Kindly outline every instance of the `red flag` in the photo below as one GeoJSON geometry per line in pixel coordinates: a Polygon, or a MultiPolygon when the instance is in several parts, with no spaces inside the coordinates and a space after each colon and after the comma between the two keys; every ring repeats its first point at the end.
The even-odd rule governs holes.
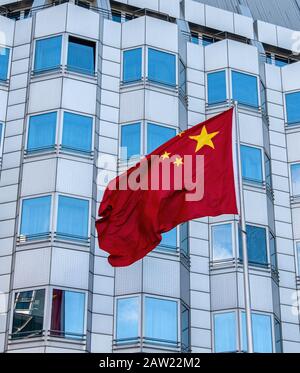
{"type": "Polygon", "coordinates": [[[180,133],[145,157],[136,165],[109,183],[99,209],[100,218],[96,223],[100,248],[110,253],[109,262],[112,266],[127,266],[144,257],[161,242],[161,234],[170,230],[180,224],[192,219],[204,217],[238,213],[236,199],[234,175],[232,130],[233,108],[223,113],[180,133]]]}

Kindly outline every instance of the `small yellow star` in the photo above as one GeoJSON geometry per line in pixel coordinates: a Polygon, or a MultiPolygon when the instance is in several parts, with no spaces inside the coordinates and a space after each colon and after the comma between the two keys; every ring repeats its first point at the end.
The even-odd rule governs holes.
{"type": "Polygon", "coordinates": [[[183,131],[177,134],[179,135],[177,136],[181,137],[185,132],[186,131],[183,131]]]}
{"type": "Polygon", "coordinates": [[[160,157],[164,160],[170,158],[170,154],[172,153],[170,153],[166,151],[165,151],[163,155],[160,157]]]}
{"type": "Polygon", "coordinates": [[[207,130],[205,126],[204,125],[201,132],[202,133],[196,136],[189,136],[190,139],[197,141],[197,145],[196,148],[195,153],[197,152],[205,146],[207,145],[208,146],[214,149],[215,149],[214,144],[212,141],[212,140],[215,136],[219,134],[219,132],[215,132],[208,134],[207,130]]]}
{"type": "Polygon", "coordinates": [[[175,158],[177,159],[173,162],[175,166],[176,165],[178,167],[181,165],[183,165],[183,161],[181,157],[178,158],[178,157],[175,158]]]}

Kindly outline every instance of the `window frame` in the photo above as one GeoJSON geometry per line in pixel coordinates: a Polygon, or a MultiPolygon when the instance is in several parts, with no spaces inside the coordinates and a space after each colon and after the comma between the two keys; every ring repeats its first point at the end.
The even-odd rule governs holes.
{"type": "Polygon", "coordinates": [[[62,47],[63,65],[68,73],[69,74],[73,74],[88,78],[95,78],[97,74],[98,68],[98,41],[95,39],[90,38],[68,32],[65,36],[65,38],[63,42],[64,47],[62,47]],[[73,71],[75,70],[69,68],[68,63],[69,45],[69,41],[70,37],[72,37],[79,40],[85,41],[90,43],[94,43],[95,46],[94,51],[94,72],[91,74],[86,73],[79,71],[73,71]]]}
{"type": "Polygon", "coordinates": [[[62,153],[84,157],[90,157],[94,154],[95,134],[95,117],[94,115],[78,112],[73,110],[61,109],[58,114],[57,116],[58,120],[57,129],[57,139],[58,139],[57,143],[59,151],[62,153]],[[62,142],[63,138],[64,122],[64,114],[67,113],[78,115],[92,119],[91,138],[91,148],[89,152],[79,151],[81,150],[73,150],[68,148],[64,148],[62,142]]]}
{"type": "Polygon", "coordinates": [[[121,77],[120,81],[122,86],[129,86],[143,82],[145,78],[145,49],[143,45],[139,45],[141,46],[138,46],[127,48],[121,50],[121,58],[122,56],[121,65],[121,77]],[[141,49],[141,76],[139,80],[128,81],[124,81],[124,56],[126,51],[137,50],[137,49],[141,49]]]}
{"type": "MultiPolygon", "coordinates": [[[[268,263],[264,264],[252,262],[249,259],[249,254],[248,257],[249,265],[250,267],[261,268],[263,269],[268,267],[271,266],[270,249],[270,238],[271,240],[270,232],[270,228],[267,226],[261,225],[256,223],[248,222],[247,220],[246,225],[247,226],[249,226],[259,228],[263,228],[266,232],[266,246],[267,262],[268,263]]],[[[243,264],[243,258],[240,257],[240,254],[238,258],[243,264]]],[[[249,247],[247,244],[247,248],[249,251],[249,247]]],[[[276,236],[274,236],[275,238],[276,241],[276,236]]],[[[238,239],[239,241],[239,236],[238,239]]]]}
{"type": "Polygon", "coordinates": [[[124,340],[122,342],[118,342],[117,335],[118,323],[117,312],[117,308],[118,300],[121,299],[126,299],[137,298],[138,302],[138,335],[136,341],[138,342],[142,340],[142,320],[143,300],[141,295],[140,293],[138,294],[134,294],[117,296],[115,297],[114,306],[113,328],[113,341],[115,345],[119,347],[119,346],[122,347],[127,344],[129,345],[134,342],[132,341],[128,338],[127,340],[128,341],[124,340]]]}
{"type": "Polygon", "coordinates": [[[28,240],[25,236],[21,234],[21,228],[23,209],[23,201],[26,200],[34,199],[42,197],[51,197],[50,207],[49,228],[49,232],[50,237],[53,231],[53,226],[54,218],[53,213],[55,210],[55,199],[53,195],[53,193],[46,193],[44,194],[37,194],[20,198],[19,207],[20,207],[20,211],[18,219],[18,235],[17,237],[19,240],[18,244],[23,244],[41,241],[49,240],[51,238],[44,236],[33,240],[31,239],[28,240]],[[23,237],[25,238],[23,242],[23,237]]]}
{"type": "Polygon", "coordinates": [[[84,197],[76,195],[58,192],[57,192],[54,197],[55,203],[53,213],[53,233],[55,237],[56,240],[79,245],[85,245],[89,243],[91,238],[91,199],[84,197]],[[57,231],[58,220],[59,200],[59,196],[88,201],[88,214],[87,218],[88,218],[87,222],[88,226],[87,233],[87,237],[85,238],[81,238],[81,239],[69,236],[66,238],[60,234],[57,233],[63,233],[57,231]]]}
{"type": "MultiPolygon", "coordinates": [[[[178,299],[169,297],[165,297],[160,295],[144,294],[142,294],[142,300],[143,304],[142,311],[141,317],[142,315],[142,340],[144,344],[145,342],[145,335],[146,327],[145,323],[146,317],[146,298],[153,298],[159,300],[176,302],[177,308],[177,340],[174,344],[174,348],[176,348],[181,345],[181,309],[180,307],[181,303],[178,299]]],[[[173,347],[173,343],[168,343],[161,341],[152,341],[149,339],[149,341],[145,343],[153,344],[164,347],[173,347]]]]}
{"type": "MultiPolygon", "coordinates": [[[[245,178],[242,174],[242,179],[243,183],[253,186],[264,186],[266,183],[266,178],[265,159],[265,154],[266,154],[263,148],[251,144],[245,143],[244,142],[240,144],[240,147],[243,147],[242,146],[259,150],[261,155],[261,163],[262,177],[262,181],[253,180],[248,178],[245,178]]],[[[271,162],[271,158],[267,157],[270,159],[271,162]]],[[[240,152],[241,154],[241,150],[240,148],[240,152]]]]}
{"type": "MultiPolygon", "coordinates": [[[[58,339],[62,341],[72,341],[72,343],[78,343],[82,344],[83,342],[86,343],[87,329],[87,325],[88,303],[88,291],[84,289],[80,289],[76,288],[76,289],[71,288],[62,286],[56,286],[52,285],[48,287],[48,297],[47,302],[48,316],[46,325],[47,327],[47,332],[49,336],[49,338],[54,339],[58,339]],[[52,311],[52,303],[53,291],[54,289],[73,292],[83,293],[85,297],[84,306],[83,330],[86,332],[82,334],[82,338],[79,339],[62,336],[57,336],[51,335],[51,331],[52,311]]],[[[45,304],[46,306],[46,302],[45,300],[45,304]]]]}
{"type": "Polygon", "coordinates": [[[30,72],[31,70],[31,75],[35,77],[40,76],[51,73],[54,73],[60,70],[66,64],[65,57],[65,44],[66,34],[64,33],[58,33],[56,34],[50,35],[36,38],[34,39],[32,55],[33,57],[31,63],[31,67],[30,72]],[[49,39],[56,37],[58,37],[61,36],[61,49],[60,62],[59,66],[55,68],[39,70],[35,70],[35,66],[36,50],[37,41],[49,39]]]}
{"type": "Polygon", "coordinates": [[[24,152],[26,156],[26,157],[31,156],[37,155],[38,154],[40,155],[58,151],[57,150],[59,141],[59,129],[61,121],[60,114],[60,110],[48,110],[44,111],[30,114],[28,114],[25,120],[26,125],[25,136],[25,145],[24,152]],[[53,147],[54,148],[48,148],[44,150],[43,149],[39,150],[28,151],[29,129],[30,122],[30,118],[33,117],[40,116],[46,114],[50,114],[52,113],[56,113],[56,124],[55,137],[55,141],[53,147]]]}
{"type": "Polygon", "coordinates": [[[9,54],[7,70],[6,78],[7,79],[3,80],[0,79],[0,85],[7,85],[8,81],[9,83],[10,78],[12,63],[12,48],[3,44],[0,44],[0,48],[5,48],[9,50],[9,54]]]}
{"type": "Polygon", "coordinates": [[[147,78],[147,82],[152,85],[154,85],[161,88],[172,90],[178,89],[179,79],[178,75],[179,69],[179,64],[178,59],[179,61],[178,53],[163,49],[158,47],[146,46],[145,51],[145,77],[147,78]],[[175,83],[174,85],[165,83],[163,82],[158,82],[149,78],[149,51],[150,49],[167,54],[172,55],[175,57],[175,83]]]}
{"type": "MultiPolygon", "coordinates": [[[[12,340],[11,336],[12,334],[15,309],[15,300],[16,294],[21,292],[32,291],[43,290],[45,291],[44,306],[43,323],[43,327],[42,331],[45,332],[47,331],[46,327],[47,325],[47,321],[49,317],[49,310],[48,303],[49,287],[47,286],[32,286],[30,287],[23,287],[19,289],[13,290],[11,300],[11,307],[10,309],[12,310],[11,315],[9,322],[9,339],[12,340]]],[[[21,343],[20,342],[25,340],[29,340],[28,339],[24,338],[19,338],[14,341],[21,343]]],[[[37,336],[29,338],[34,340],[38,338],[40,339],[45,337],[42,336],[37,336]]]]}
{"type": "Polygon", "coordinates": [[[299,165],[299,169],[300,167],[300,162],[296,161],[298,162],[291,162],[289,165],[289,172],[290,194],[291,198],[296,201],[300,201],[300,194],[298,195],[294,195],[293,187],[292,172],[292,167],[295,165],[299,165]]]}
{"type": "Polygon", "coordinates": [[[233,102],[238,101],[233,98],[233,74],[234,72],[256,78],[257,96],[257,107],[249,104],[238,102],[239,105],[246,109],[255,110],[255,111],[260,110],[262,101],[261,103],[260,86],[260,79],[258,75],[253,73],[233,68],[229,68],[229,84],[230,96],[229,96],[233,102]]]}
{"type": "MultiPolygon", "coordinates": [[[[288,122],[288,114],[287,97],[288,95],[298,93],[300,97],[300,90],[298,89],[296,90],[295,90],[284,92],[283,107],[284,105],[284,113],[285,127],[289,129],[298,128],[300,127],[300,119],[297,122],[291,123],[288,122]]],[[[299,117],[300,117],[300,113],[299,112],[299,117]]]]}
{"type": "Polygon", "coordinates": [[[205,101],[207,106],[213,108],[213,107],[225,105],[229,100],[229,97],[231,97],[230,87],[229,86],[230,80],[228,68],[221,68],[219,69],[208,71],[205,73],[205,96],[206,94],[205,101]],[[225,74],[225,87],[226,97],[225,101],[218,102],[214,103],[209,103],[208,99],[209,97],[209,89],[208,78],[209,74],[219,73],[220,72],[224,72],[225,74]]]}
{"type": "Polygon", "coordinates": [[[228,309],[224,310],[221,310],[215,311],[211,313],[211,319],[212,331],[211,335],[212,341],[212,349],[214,353],[223,353],[238,352],[240,349],[240,340],[239,336],[240,336],[241,327],[239,317],[239,311],[236,309],[228,309]],[[235,315],[236,332],[235,339],[236,351],[220,352],[216,352],[215,343],[215,329],[216,331],[214,316],[220,314],[227,314],[229,313],[234,313],[235,315]]]}
{"type": "Polygon", "coordinates": [[[224,222],[219,222],[210,224],[209,234],[210,250],[210,260],[213,265],[215,265],[229,262],[233,260],[237,257],[236,244],[236,223],[232,221],[222,221],[224,222]],[[218,260],[214,260],[214,256],[213,233],[213,228],[217,226],[221,226],[223,225],[231,225],[232,246],[232,254],[233,254],[232,258],[222,259],[218,260]]]}

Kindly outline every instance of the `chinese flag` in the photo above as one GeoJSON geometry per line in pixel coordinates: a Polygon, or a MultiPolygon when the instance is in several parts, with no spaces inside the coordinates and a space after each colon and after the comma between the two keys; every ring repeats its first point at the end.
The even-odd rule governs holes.
{"type": "Polygon", "coordinates": [[[159,244],[162,238],[161,234],[170,230],[180,224],[196,218],[238,213],[235,188],[233,156],[233,114],[233,108],[223,113],[180,133],[145,157],[136,165],[110,182],[104,194],[99,210],[100,219],[96,223],[100,248],[110,253],[108,260],[112,266],[127,266],[137,261],[145,256],[159,244]]]}

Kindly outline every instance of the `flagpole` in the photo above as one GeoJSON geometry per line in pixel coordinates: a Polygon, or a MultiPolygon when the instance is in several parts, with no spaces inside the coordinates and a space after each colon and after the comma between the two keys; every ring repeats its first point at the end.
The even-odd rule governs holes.
{"type": "Polygon", "coordinates": [[[240,220],[242,239],[243,266],[244,293],[245,310],[246,318],[247,341],[248,351],[249,353],[253,353],[253,341],[252,328],[251,309],[250,286],[250,282],[248,261],[247,238],[246,224],[245,213],[245,205],[243,185],[242,170],[241,154],[240,149],[240,131],[238,111],[238,102],[236,101],[234,102],[235,122],[237,145],[238,176],[239,189],[240,211],[240,220]]]}

